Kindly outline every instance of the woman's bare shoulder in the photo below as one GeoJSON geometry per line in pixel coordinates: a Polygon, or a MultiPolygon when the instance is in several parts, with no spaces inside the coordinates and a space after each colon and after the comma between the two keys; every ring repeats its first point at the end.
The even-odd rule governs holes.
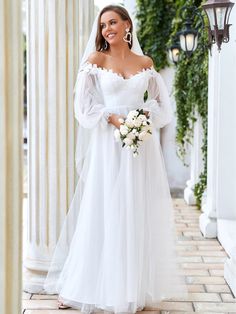
{"type": "Polygon", "coordinates": [[[152,58],[148,56],[144,55],[145,56],[140,56],[141,61],[143,69],[144,68],[149,68],[153,66],[154,66],[154,64],[152,58]]]}
{"type": "Polygon", "coordinates": [[[96,64],[98,66],[102,66],[105,58],[105,54],[99,51],[94,51],[96,52],[91,53],[88,58],[87,60],[89,63],[96,64]]]}

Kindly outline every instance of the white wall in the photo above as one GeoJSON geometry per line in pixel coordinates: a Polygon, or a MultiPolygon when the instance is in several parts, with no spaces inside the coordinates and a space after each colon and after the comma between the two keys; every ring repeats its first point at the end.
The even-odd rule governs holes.
{"type": "MultiPolygon", "coordinates": [[[[178,189],[184,189],[186,185],[186,181],[190,178],[190,168],[184,166],[182,161],[179,158],[176,153],[176,143],[175,139],[176,135],[176,126],[177,122],[175,117],[172,122],[161,130],[161,142],[168,178],[171,190],[178,189]]],[[[168,67],[160,72],[167,86],[169,93],[171,96],[171,101],[174,112],[176,111],[176,105],[175,100],[173,96],[173,83],[175,72],[174,67],[168,67]]],[[[189,156],[185,159],[188,160],[189,156]]]]}

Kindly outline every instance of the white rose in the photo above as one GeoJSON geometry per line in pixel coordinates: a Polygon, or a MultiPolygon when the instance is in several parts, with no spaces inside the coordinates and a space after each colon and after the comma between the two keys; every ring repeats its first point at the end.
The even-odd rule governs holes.
{"type": "Polygon", "coordinates": [[[146,121],[147,119],[148,118],[144,115],[143,114],[139,115],[139,117],[142,121],[146,121]]]}
{"type": "Polygon", "coordinates": [[[129,138],[125,138],[123,141],[125,144],[129,146],[133,144],[133,140],[132,140],[129,138]]]}
{"type": "Polygon", "coordinates": [[[128,132],[129,131],[127,126],[125,125],[121,125],[120,128],[120,132],[122,135],[126,135],[128,132]]]}
{"type": "Polygon", "coordinates": [[[126,125],[131,128],[134,126],[133,120],[131,119],[126,119],[125,124],[126,125]]]}
{"type": "Polygon", "coordinates": [[[139,135],[139,140],[144,140],[146,137],[148,133],[146,131],[142,131],[139,135]]]}
{"type": "Polygon", "coordinates": [[[117,141],[121,140],[120,139],[120,132],[117,128],[114,132],[114,136],[117,141]]]}
{"type": "Polygon", "coordinates": [[[134,133],[130,132],[131,133],[128,133],[126,137],[132,140],[136,138],[134,137],[136,137],[134,133]]]}
{"type": "Polygon", "coordinates": [[[127,116],[128,119],[133,119],[133,118],[138,116],[139,113],[137,112],[139,111],[133,110],[129,112],[127,116]]]}
{"type": "Polygon", "coordinates": [[[138,118],[135,120],[134,121],[134,126],[136,127],[140,127],[142,124],[142,120],[138,118]]]}

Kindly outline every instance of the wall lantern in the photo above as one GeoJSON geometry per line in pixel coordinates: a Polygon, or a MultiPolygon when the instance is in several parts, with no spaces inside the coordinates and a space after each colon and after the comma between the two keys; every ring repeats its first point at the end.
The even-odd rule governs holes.
{"type": "Polygon", "coordinates": [[[184,20],[185,29],[177,33],[179,37],[180,45],[182,50],[186,52],[189,57],[196,49],[198,44],[198,39],[200,36],[199,30],[200,28],[204,28],[204,21],[200,11],[196,6],[185,6],[181,9],[180,13],[180,17],[184,20]],[[196,17],[198,17],[198,21],[197,25],[194,29],[193,27],[194,21],[196,17]]]}
{"type": "Polygon", "coordinates": [[[180,47],[178,43],[173,43],[171,47],[168,49],[169,57],[170,61],[176,65],[178,62],[179,61],[180,47]]]}
{"type": "Polygon", "coordinates": [[[226,43],[229,42],[229,28],[231,24],[229,24],[229,19],[232,8],[235,4],[227,0],[208,0],[202,7],[205,11],[208,17],[209,23],[209,39],[210,43],[216,43],[218,47],[219,52],[220,51],[222,42],[226,43]]]}

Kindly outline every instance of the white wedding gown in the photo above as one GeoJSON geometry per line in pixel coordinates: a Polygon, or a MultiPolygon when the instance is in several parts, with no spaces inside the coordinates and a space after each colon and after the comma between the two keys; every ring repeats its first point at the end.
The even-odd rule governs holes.
{"type": "Polygon", "coordinates": [[[152,68],[137,73],[126,79],[111,71],[86,63],[78,75],[75,91],[75,115],[80,125],[76,158],[79,179],[75,193],[53,256],[50,269],[45,284],[45,290],[49,293],[58,293],[66,304],[86,312],[101,309],[118,313],[136,312],[136,310],[145,306],[153,306],[164,298],[185,296],[186,288],[183,279],[178,273],[177,260],[174,248],[175,240],[172,201],[170,196],[168,183],[158,136],[156,128],[151,137],[139,147],[139,156],[134,158],[131,151],[121,147],[121,143],[114,140],[114,126],[107,123],[105,117],[107,112],[127,115],[130,110],[144,108],[151,112],[151,118],[155,127],[162,127],[171,121],[172,113],[167,90],[160,75],[152,68]],[[144,102],[144,92],[148,91],[148,99],[144,102]]]}

